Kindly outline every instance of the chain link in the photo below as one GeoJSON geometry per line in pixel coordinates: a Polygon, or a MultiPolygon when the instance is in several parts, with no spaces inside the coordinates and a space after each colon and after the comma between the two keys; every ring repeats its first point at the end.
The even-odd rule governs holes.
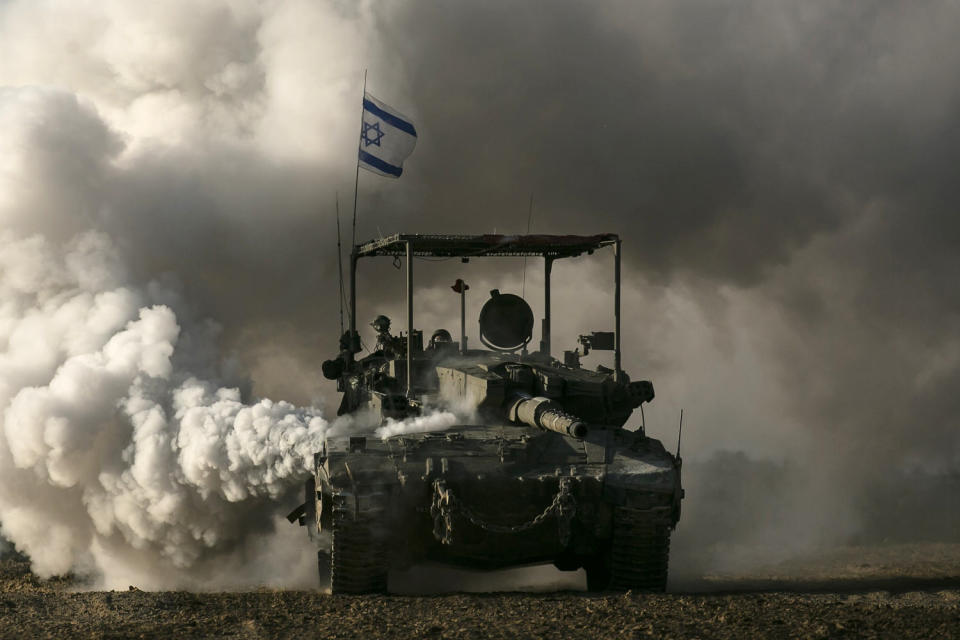
{"type": "Polygon", "coordinates": [[[431,515],[434,520],[434,537],[443,544],[448,545],[452,543],[452,509],[453,495],[451,491],[447,488],[446,483],[443,479],[438,479],[433,482],[434,491],[430,509],[431,515]]]}
{"type": "Polygon", "coordinates": [[[433,482],[434,491],[430,511],[434,521],[434,537],[443,544],[448,545],[453,542],[453,528],[452,517],[455,512],[459,512],[473,524],[481,529],[496,533],[519,533],[535,527],[551,516],[556,516],[558,523],[558,532],[560,543],[565,546],[570,539],[570,524],[577,511],[576,501],[571,490],[574,478],[562,477],[559,481],[559,488],[552,501],[542,512],[530,520],[516,525],[502,525],[489,522],[483,519],[454,495],[444,479],[438,479],[433,482]]]}

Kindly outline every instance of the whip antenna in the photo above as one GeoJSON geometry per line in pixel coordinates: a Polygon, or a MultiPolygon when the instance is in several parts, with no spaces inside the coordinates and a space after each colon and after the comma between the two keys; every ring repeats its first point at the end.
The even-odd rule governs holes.
{"type": "Polygon", "coordinates": [[[680,414],[679,426],[678,433],[678,437],[677,452],[676,457],[679,458],[680,456],[680,449],[682,432],[683,414],[683,409],[681,409],[680,414]]]}
{"type": "Polygon", "coordinates": [[[338,192],[335,192],[335,199],[336,220],[337,234],[338,271],[339,283],[339,301],[340,335],[344,335],[344,291],[342,265],[341,232],[339,208],[339,201],[338,192]]]}

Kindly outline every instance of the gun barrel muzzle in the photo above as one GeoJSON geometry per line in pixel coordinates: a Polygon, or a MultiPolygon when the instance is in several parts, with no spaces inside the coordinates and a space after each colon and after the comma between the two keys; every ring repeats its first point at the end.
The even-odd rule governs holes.
{"type": "Polygon", "coordinates": [[[563,409],[557,402],[544,397],[532,397],[525,395],[520,395],[510,404],[509,417],[512,421],[526,424],[532,427],[553,431],[580,439],[582,439],[587,435],[588,429],[587,425],[577,417],[567,413],[563,409]]]}

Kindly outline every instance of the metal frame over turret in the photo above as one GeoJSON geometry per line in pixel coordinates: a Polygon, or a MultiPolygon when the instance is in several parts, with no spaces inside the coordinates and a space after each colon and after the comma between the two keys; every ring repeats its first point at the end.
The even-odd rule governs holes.
{"type": "MultiPolygon", "coordinates": [[[[621,240],[617,234],[579,235],[500,235],[496,234],[478,235],[395,234],[387,237],[354,246],[351,254],[350,275],[350,336],[356,335],[357,301],[357,263],[360,258],[389,256],[398,259],[403,256],[406,261],[407,286],[406,290],[407,336],[413,335],[413,257],[542,257],[544,261],[544,317],[542,321],[540,352],[547,356],[551,356],[551,275],[553,262],[558,259],[576,257],[585,253],[591,254],[598,249],[614,247],[614,380],[622,378],[621,361],[620,300],[621,296],[621,240]]],[[[412,350],[408,349],[406,354],[407,380],[407,397],[412,396],[412,377],[413,357],[412,350]]]]}

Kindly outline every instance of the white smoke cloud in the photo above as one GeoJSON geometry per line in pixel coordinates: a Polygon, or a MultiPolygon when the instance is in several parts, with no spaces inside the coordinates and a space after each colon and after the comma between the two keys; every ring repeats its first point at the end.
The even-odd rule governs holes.
{"type": "MultiPolygon", "coordinates": [[[[313,185],[338,169],[351,146],[358,91],[372,17],[363,4],[213,0],[199,4],[182,0],[139,6],[123,2],[11,1],[0,4],[0,217],[5,230],[0,239],[0,528],[43,576],[78,571],[108,586],[217,586],[278,579],[275,554],[261,552],[272,529],[277,510],[286,508],[329,426],[317,401],[306,407],[251,397],[251,381],[232,352],[222,350],[223,331],[206,313],[226,314],[228,328],[259,331],[255,322],[231,318],[263,309],[262,294],[292,267],[275,256],[302,251],[301,217],[315,215],[313,185]],[[299,180],[305,165],[314,173],[310,181],[299,180]]],[[[290,360],[261,332],[254,347],[282,354],[261,367],[266,371],[290,360]]],[[[421,431],[449,423],[449,416],[431,415],[408,428],[421,431]]],[[[341,419],[336,430],[368,429],[362,421],[341,419]]],[[[302,395],[317,395],[315,378],[305,377],[302,395]]]]}
{"type": "MultiPolygon", "coordinates": [[[[238,544],[246,533],[245,520],[257,517],[269,522],[272,503],[303,477],[328,425],[316,408],[298,408],[288,403],[265,400],[245,405],[238,389],[198,378],[184,365],[196,356],[178,357],[182,340],[195,347],[210,339],[208,327],[181,326],[174,309],[156,300],[176,297],[155,283],[140,289],[124,281],[118,254],[107,237],[90,232],[60,247],[38,236],[20,240],[8,234],[0,244],[0,289],[3,299],[0,403],[3,407],[3,436],[0,440],[0,520],[5,535],[30,556],[39,575],[59,574],[86,566],[103,572],[117,543],[164,563],[187,570],[207,554],[238,544]]],[[[113,575],[103,574],[105,584],[117,584],[113,575]]]]}
{"type": "Polygon", "coordinates": [[[349,149],[358,115],[354,106],[366,61],[371,54],[373,16],[365,3],[251,1],[247,0],[173,0],[141,6],[118,0],[91,1],[87,0],[10,0],[0,7],[0,84],[11,86],[46,86],[59,88],[87,99],[126,140],[128,159],[157,152],[160,148],[198,148],[211,143],[250,144],[274,156],[336,159],[349,149]]]}

